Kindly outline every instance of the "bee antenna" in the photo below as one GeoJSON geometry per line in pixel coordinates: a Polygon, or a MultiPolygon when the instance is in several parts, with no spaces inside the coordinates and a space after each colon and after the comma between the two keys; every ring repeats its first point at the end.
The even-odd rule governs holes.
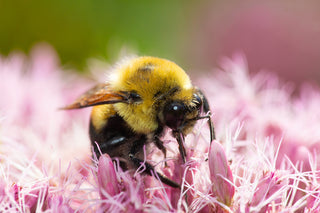
{"type": "Polygon", "coordinates": [[[216,139],[215,133],[214,126],[211,119],[211,112],[209,111],[207,115],[203,116],[201,116],[194,118],[195,120],[206,119],[204,118],[208,119],[208,123],[210,131],[210,143],[214,140],[216,139]]]}
{"type": "Polygon", "coordinates": [[[213,122],[211,120],[211,113],[209,110],[208,117],[208,123],[210,130],[210,143],[214,140],[216,139],[214,127],[213,122]]]}

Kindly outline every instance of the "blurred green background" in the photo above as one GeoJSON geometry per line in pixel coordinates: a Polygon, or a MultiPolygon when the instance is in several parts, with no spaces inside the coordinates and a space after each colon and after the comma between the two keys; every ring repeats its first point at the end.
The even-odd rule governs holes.
{"type": "Polygon", "coordinates": [[[300,1],[285,0],[281,1],[275,0],[262,1],[248,0],[239,1],[207,0],[192,1],[184,0],[164,0],[160,1],[140,0],[46,0],[0,0],[0,55],[6,55],[15,50],[22,50],[28,54],[34,45],[40,42],[45,42],[51,45],[57,52],[64,67],[87,71],[90,67],[87,63],[89,58],[98,58],[113,64],[121,54],[123,48],[128,49],[139,55],[150,55],[167,58],[176,62],[188,71],[210,71],[219,66],[222,57],[230,57],[237,52],[244,53],[248,61],[249,71],[254,72],[262,70],[274,71],[284,79],[300,84],[307,80],[320,84],[320,0],[300,1]]]}
{"type": "Polygon", "coordinates": [[[72,66],[78,69],[85,69],[86,61],[89,57],[97,57],[109,60],[115,60],[121,48],[126,47],[132,48],[139,53],[149,55],[154,55],[178,60],[181,53],[180,48],[184,42],[184,36],[187,21],[186,14],[191,4],[187,1],[179,0],[167,0],[157,1],[141,0],[137,1],[127,0],[53,0],[44,1],[42,0],[0,0],[0,53],[7,54],[11,51],[16,49],[28,52],[36,43],[44,41],[52,45],[58,53],[63,64],[72,66]]]}

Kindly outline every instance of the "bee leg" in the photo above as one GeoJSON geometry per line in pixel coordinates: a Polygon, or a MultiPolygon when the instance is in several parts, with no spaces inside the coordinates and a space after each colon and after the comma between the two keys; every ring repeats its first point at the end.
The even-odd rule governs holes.
{"type": "Polygon", "coordinates": [[[151,176],[153,174],[159,177],[160,181],[165,184],[172,187],[177,188],[181,188],[180,184],[176,183],[175,181],[171,180],[163,175],[155,171],[154,167],[150,164],[146,162],[135,157],[134,156],[133,154],[129,154],[129,156],[131,160],[135,165],[137,168],[141,166],[141,164],[144,164],[145,166],[144,174],[145,173],[151,176]]]}
{"type": "MultiPolygon", "coordinates": [[[[164,159],[166,159],[166,149],[164,145],[163,144],[163,140],[162,142],[158,136],[155,136],[154,139],[155,144],[157,147],[157,148],[161,150],[164,155],[164,159]]],[[[165,167],[169,166],[167,165],[167,161],[165,161],[165,167]]]]}
{"type": "Polygon", "coordinates": [[[144,173],[149,175],[152,176],[152,174],[153,174],[159,177],[160,181],[165,184],[175,188],[181,188],[179,184],[159,173],[155,171],[154,167],[150,164],[136,157],[135,155],[140,152],[143,148],[147,139],[144,137],[143,137],[133,143],[134,145],[131,149],[129,154],[129,158],[136,168],[139,168],[143,163],[145,166],[145,168],[144,173]]]}
{"type": "Polygon", "coordinates": [[[173,135],[176,139],[179,145],[179,149],[181,157],[182,157],[183,163],[186,163],[186,151],[184,145],[184,138],[183,134],[179,131],[172,131],[173,135]]]}

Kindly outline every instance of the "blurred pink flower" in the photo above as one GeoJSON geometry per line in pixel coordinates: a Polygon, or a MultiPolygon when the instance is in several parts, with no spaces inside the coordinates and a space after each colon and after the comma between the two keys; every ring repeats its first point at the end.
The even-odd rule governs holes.
{"type": "MultiPolygon", "coordinates": [[[[200,86],[211,104],[218,143],[213,141],[211,148],[208,128],[205,120],[198,121],[192,134],[186,137],[187,162],[183,165],[179,152],[178,145],[168,132],[163,138],[164,144],[167,148],[167,158],[163,160],[163,153],[152,144],[145,151],[145,160],[152,164],[158,172],[181,184],[181,190],[171,188],[160,182],[156,174],[150,176],[142,175],[144,164],[136,171],[123,171],[105,154],[98,160],[92,159],[88,132],[88,122],[90,109],[67,111],[58,110],[94,84],[86,78],[78,76],[70,72],[62,72],[54,52],[46,47],[40,46],[33,51],[31,59],[18,53],[13,54],[5,58],[0,56],[0,78],[3,79],[0,85],[0,164],[0,212],[9,211],[26,212],[31,211],[70,212],[250,212],[264,210],[276,212],[311,212],[319,209],[319,148],[320,134],[318,128],[320,124],[320,91],[310,88],[303,89],[299,97],[291,97],[292,86],[278,81],[277,77],[262,72],[253,76],[248,75],[246,60],[239,55],[232,59],[225,59],[222,63],[222,69],[215,74],[195,79],[195,84],[200,86]]],[[[103,75],[96,72],[97,77],[103,75]]]]}
{"type": "Polygon", "coordinates": [[[230,56],[236,51],[240,51],[244,52],[249,62],[250,73],[258,73],[261,69],[276,73],[283,79],[303,85],[306,80],[319,84],[320,80],[319,70],[320,68],[320,16],[319,9],[320,5],[319,1],[310,1],[306,2],[285,0],[282,1],[272,0],[261,2],[250,0],[243,1],[208,1],[199,6],[195,12],[195,21],[192,25],[188,34],[191,47],[187,46],[193,51],[186,51],[191,66],[204,69],[216,66],[221,56],[225,55],[230,56]]]}

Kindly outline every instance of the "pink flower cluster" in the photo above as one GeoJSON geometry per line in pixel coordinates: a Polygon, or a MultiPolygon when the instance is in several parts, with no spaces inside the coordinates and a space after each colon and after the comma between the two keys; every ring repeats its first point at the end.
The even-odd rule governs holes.
{"type": "Polygon", "coordinates": [[[244,58],[239,55],[232,59],[225,59],[220,70],[194,80],[194,84],[201,86],[211,104],[217,140],[210,142],[209,131],[205,121],[199,121],[191,134],[186,137],[187,163],[182,163],[177,143],[168,133],[163,139],[168,151],[167,158],[163,159],[162,152],[152,145],[145,152],[145,159],[155,166],[156,170],[174,181],[181,183],[181,190],[172,188],[158,181],[158,176],[143,176],[144,164],[136,171],[122,171],[117,165],[117,160],[112,161],[108,155],[103,155],[98,159],[92,159],[88,130],[89,109],[70,111],[63,111],[58,108],[67,104],[84,91],[92,86],[94,82],[66,70],[62,71],[52,49],[41,46],[34,49],[30,57],[16,53],[0,59],[0,127],[0,212],[189,212],[320,212],[319,173],[320,109],[320,91],[307,86],[302,89],[300,94],[295,96],[291,95],[292,85],[283,83],[269,73],[260,73],[253,76],[249,76],[244,58]]]}

